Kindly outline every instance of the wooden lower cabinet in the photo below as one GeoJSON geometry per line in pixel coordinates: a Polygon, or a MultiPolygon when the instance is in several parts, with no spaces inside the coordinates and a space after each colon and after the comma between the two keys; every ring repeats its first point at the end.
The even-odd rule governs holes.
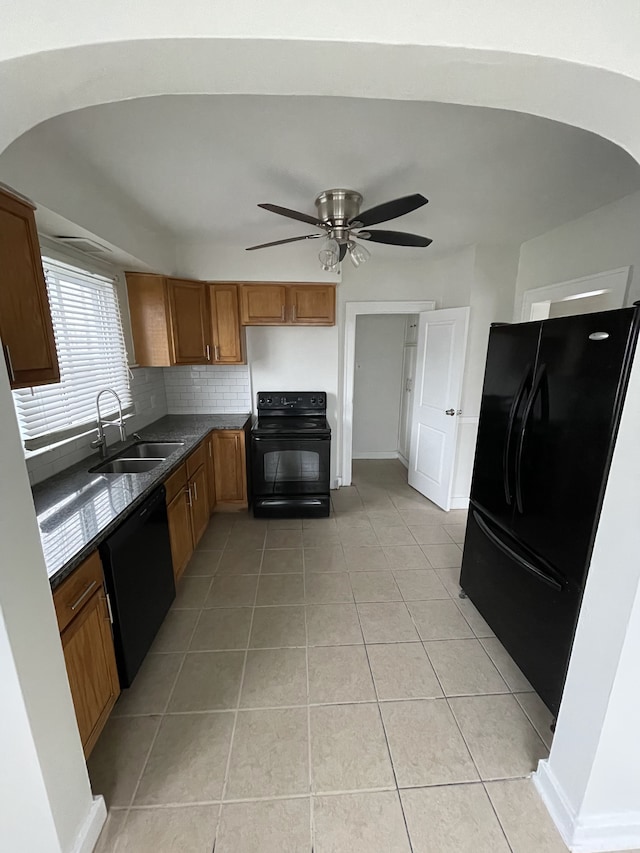
{"type": "Polygon", "coordinates": [[[209,511],[211,515],[215,511],[216,505],[215,477],[214,460],[214,448],[213,433],[206,438],[206,454],[207,480],[209,503],[209,511]]]}
{"type": "Polygon", "coordinates": [[[103,728],[120,693],[110,618],[99,555],[95,552],[54,592],[54,602],[59,625],[65,626],[61,633],[61,639],[70,687],[85,757],[89,756],[103,728]]]}
{"type": "Polygon", "coordinates": [[[197,470],[190,479],[188,485],[191,501],[191,527],[194,547],[196,547],[207,528],[210,519],[206,465],[202,464],[197,470]]]}
{"type": "Polygon", "coordinates": [[[197,545],[207,528],[210,519],[209,480],[207,473],[209,465],[208,437],[193,451],[187,459],[165,482],[167,493],[167,509],[174,574],[176,581],[181,577],[197,545]]]}
{"type": "Polygon", "coordinates": [[[167,506],[167,510],[174,576],[176,581],[181,577],[194,551],[191,523],[191,511],[188,492],[185,484],[167,506]]]}
{"type": "Polygon", "coordinates": [[[247,479],[245,434],[244,430],[221,430],[213,433],[213,451],[216,497],[217,510],[235,510],[247,507],[247,479]]]}

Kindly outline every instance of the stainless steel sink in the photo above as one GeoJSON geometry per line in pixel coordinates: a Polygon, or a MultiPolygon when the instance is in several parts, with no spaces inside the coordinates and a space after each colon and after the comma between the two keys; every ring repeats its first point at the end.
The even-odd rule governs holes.
{"type": "Polygon", "coordinates": [[[124,458],[120,457],[90,469],[92,473],[110,473],[114,474],[137,473],[143,473],[151,470],[162,463],[164,460],[160,458],[124,458]]]}
{"type": "Polygon", "coordinates": [[[119,454],[117,458],[122,458],[131,459],[135,458],[140,459],[152,458],[157,459],[165,459],[177,450],[184,446],[184,442],[148,442],[142,441],[131,446],[119,454]]]}

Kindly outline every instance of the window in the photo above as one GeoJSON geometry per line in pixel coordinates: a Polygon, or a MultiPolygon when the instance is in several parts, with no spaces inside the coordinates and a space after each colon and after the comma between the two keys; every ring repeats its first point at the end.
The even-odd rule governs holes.
{"type": "MultiPolygon", "coordinates": [[[[124,413],[133,413],[129,381],[129,372],[118,300],[114,279],[91,273],[44,257],[43,264],[59,362],[61,380],[58,384],[14,391],[13,395],[24,445],[27,450],[36,450],[87,432],[97,426],[95,401],[97,392],[106,386],[113,389],[120,395],[124,413]]],[[[101,407],[103,415],[110,416],[118,411],[115,399],[104,396],[101,407]]]]}

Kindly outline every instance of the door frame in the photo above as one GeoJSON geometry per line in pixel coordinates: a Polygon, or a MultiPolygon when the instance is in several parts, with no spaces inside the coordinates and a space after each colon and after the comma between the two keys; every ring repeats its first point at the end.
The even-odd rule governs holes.
{"type": "Polygon", "coordinates": [[[392,301],[346,302],[343,371],[342,415],[342,437],[340,451],[340,466],[339,477],[341,486],[351,485],[352,479],[353,415],[355,376],[355,360],[356,320],[359,315],[418,314],[422,312],[435,310],[436,306],[435,300],[423,301],[392,301]]]}
{"type": "Polygon", "coordinates": [[[520,319],[515,318],[515,322],[525,322],[544,319],[548,319],[550,303],[575,299],[588,295],[598,295],[605,292],[611,292],[616,303],[616,308],[622,308],[625,303],[631,278],[631,266],[626,266],[540,287],[527,290],[523,293],[520,319]]]}

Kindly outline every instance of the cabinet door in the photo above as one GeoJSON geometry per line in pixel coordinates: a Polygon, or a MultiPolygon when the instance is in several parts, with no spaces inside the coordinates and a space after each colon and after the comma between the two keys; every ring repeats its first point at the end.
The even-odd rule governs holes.
{"type": "Polygon", "coordinates": [[[59,382],[59,371],[50,310],[42,266],[33,208],[28,204],[0,191],[0,335],[12,389],[59,382]]]}
{"type": "Polygon", "coordinates": [[[240,364],[245,363],[244,341],[244,330],[240,324],[238,286],[233,284],[218,284],[209,286],[209,301],[211,313],[211,322],[213,349],[213,362],[220,364],[240,364]]]}
{"type": "Polygon", "coordinates": [[[290,305],[289,314],[290,321],[296,325],[335,325],[335,287],[331,285],[292,285],[288,288],[290,305]]]}
{"type": "Polygon", "coordinates": [[[243,325],[284,325],[287,321],[286,313],[287,291],[286,286],[277,284],[249,284],[241,286],[241,321],[243,325]]]}
{"type": "Polygon", "coordinates": [[[189,488],[191,495],[191,525],[194,548],[197,545],[208,526],[210,517],[206,471],[206,466],[203,464],[191,478],[189,482],[189,488]]]}
{"type": "Polygon", "coordinates": [[[214,513],[216,502],[215,478],[214,459],[213,435],[210,435],[206,440],[206,453],[207,481],[210,514],[214,513]]]}
{"type": "Polygon", "coordinates": [[[174,574],[176,581],[180,578],[193,553],[193,542],[191,526],[191,514],[189,494],[186,485],[173,499],[168,505],[167,510],[172,558],[174,574]]]}
{"type": "Polygon", "coordinates": [[[120,693],[110,621],[103,587],[100,586],[61,635],[65,660],[77,721],[85,756],[89,755],[120,693]]]}
{"type": "Polygon", "coordinates": [[[244,431],[226,431],[215,431],[213,448],[216,491],[216,500],[218,504],[246,504],[247,498],[244,431]]]}
{"type": "Polygon", "coordinates": [[[168,284],[174,360],[174,364],[210,364],[210,341],[209,318],[207,299],[207,284],[198,282],[169,279],[168,284]]]}

